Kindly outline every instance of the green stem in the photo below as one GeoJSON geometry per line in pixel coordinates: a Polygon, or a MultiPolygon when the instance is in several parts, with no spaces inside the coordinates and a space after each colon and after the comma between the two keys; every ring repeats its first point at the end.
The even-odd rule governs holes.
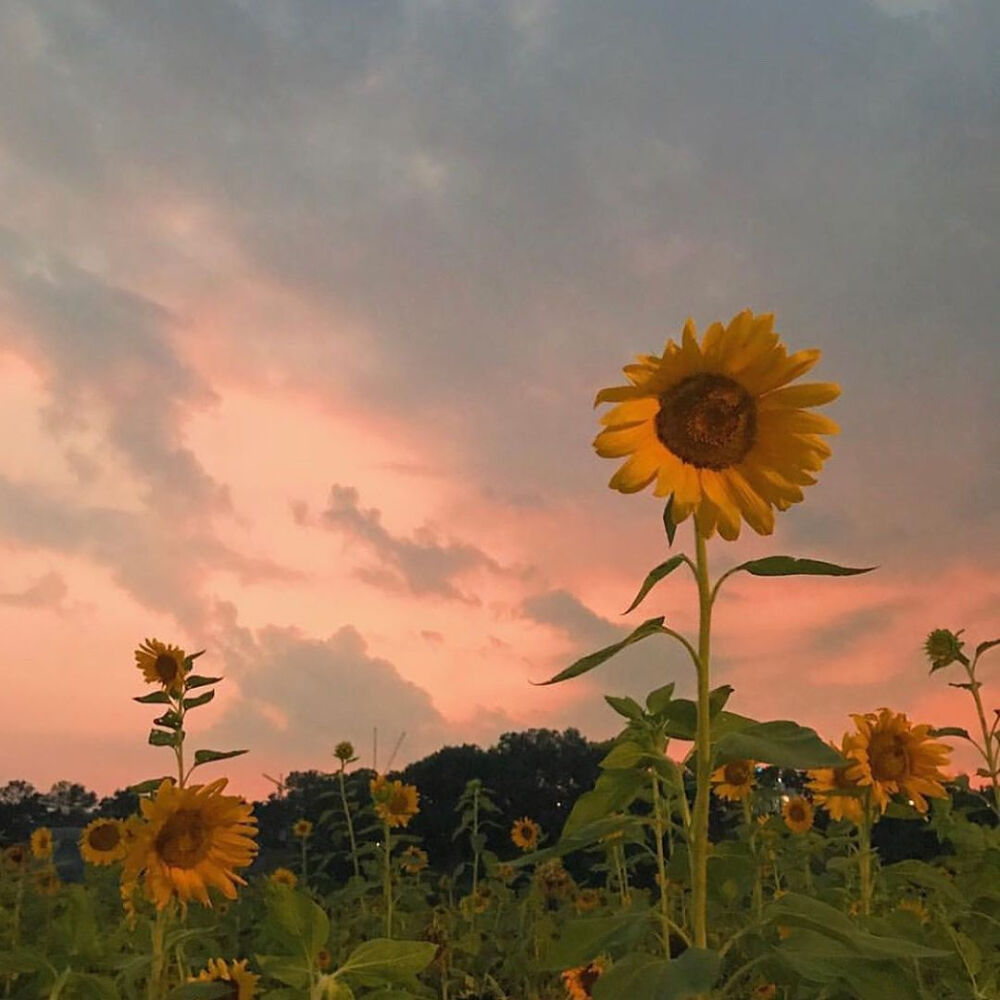
{"type": "Polygon", "coordinates": [[[307,886],[308,882],[307,851],[307,845],[308,837],[301,837],[301,866],[303,887],[307,886]]]}
{"type": "Polygon", "coordinates": [[[344,812],[348,834],[351,854],[355,877],[360,879],[361,875],[356,842],[350,808],[346,793],[344,771],[345,763],[341,760],[341,767],[338,775],[341,800],[344,812]]]}
{"type": "Polygon", "coordinates": [[[386,938],[392,939],[393,904],[392,891],[391,848],[391,832],[388,823],[384,823],[385,847],[384,891],[386,914],[386,938]]]}
{"type": "Polygon", "coordinates": [[[475,931],[476,908],[478,901],[478,875],[480,854],[478,846],[478,807],[479,787],[477,783],[473,789],[473,818],[472,833],[473,855],[472,899],[470,910],[470,928],[475,931]]]}
{"type": "Polygon", "coordinates": [[[164,946],[167,924],[169,916],[169,907],[157,910],[156,917],[151,929],[152,947],[152,954],[149,979],[147,985],[147,1000],[158,1000],[165,995],[164,982],[163,984],[166,956],[164,946]]]}
{"type": "Polygon", "coordinates": [[[975,702],[984,742],[982,751],[986,761],[991,780],[993,795],[993,801],[992,805],[995,813],[1000,817],[1000,785],[998,785],[998,764],[994,736],[987,724],[985,713],[980,693],[981,684],[977,680],[975,676],[975,669],[978,657],[971,663],[964,656],[961,661],[966,670],[970,683],[970,690],[975,702]]]}
{"type": "Polygon", "coordinates": [[[754,864],[754,870],[755,874],[753,890],[753,904],[756,917],[760,920],[763,908],[763,893],[761,863],[759,855],[758,832],[753,821],[752,812],[749,797],[745,797],[742,802],[744,821],[748,829],[748,841],[754,864]]]}
{"type": "Polygon", "coordinates": [[[657,866],[660,893],[659,900],[662,928],[662,943],[666,960],[670,961],[669,902],[663,845],[664,827],[663,823],[659,777],[654,769],[651,774],[651,781],[654,816],[657,866]]]}
{"type": "Polygon", "coordinates": [[[706,541],[698,528],[696,518],[692,518],[696,540],[697,576],[699,599],[698,682],[697,728],[695,744],[696,756],[696,792],[691,828],[689,832],[693,869],[692,897],[694,942],[696,948],[707,949],[707,874],[710,777],[710,747],[709,674],[711,613],[712,605],[708,566],[706,541]]]}
{"type": "Polygon", "coordinates": [[[866,797],[862,822],[858,825],[860,878],[861,888],[861,911],[864,916],[870,916],[871,912],[872,884],[872,862],[871,833],[872,823],[870,793],[866,797]]]}

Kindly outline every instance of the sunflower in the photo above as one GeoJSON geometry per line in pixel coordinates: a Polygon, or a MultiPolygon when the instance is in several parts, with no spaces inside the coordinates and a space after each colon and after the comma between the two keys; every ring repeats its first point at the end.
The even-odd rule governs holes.
{"type": "Polygon", "coordinates": [[[255,996],[257,980],[261,977],[246,970],[246,960],[226,962],[221,959],[208,959],[207,967],[195,977],[190,977],[188,982],[205,982],[224,981],[230,985],[230,993],[226,996],[228,1000],[250,1000],[255,996]]]}
{"type": "Polygon", "coordinates": [[[931,918],[928,910],[920,898],[912,897],[901,899],[898,905],[898,909],[904,911],[912,913],[922,924],[928,924],[931,918]]]}
{"type": "Polygon", "coordinates": [[[775,1000],[777,993],[777,986],[773,983],[767,983],[759,985],[754,988],[751,994],[752,1000],[775,1000]]]}
{"type": "Polygon", "coordinates": [[[809,831],[813,825],[814,812],[812,804],[805,798],[801,796],[795,796],[786,800],[782,806],[782,815],[788,829],[797,834],[803,834],[809,831]]]}
{"type": "Polygon", "coordinates": [[[408,845],[402,853],[399,860],[404,871],[410,874],[417,874],[428,866],[429,860],[427,852],[414,845],[408,845]]]}
{"type": "Polygon", "coordinates": [[[316,954],[315,961],[316,967],[321,971],[326,969],[330,966],[332,959],[329,951],[325,948],[320,948],[316,954]]]}
{"type": "Polygon", "coordinates": [[[303,840],[311,836],[313,829],[313,825],[311,821],[303,818],[297,821],[293,824],[292,831],[293,835],[298,838],[303,840]]]}
{"type": "Polygon", "coordinates": [[[247,884],[233,869],[249,866],[257,850],[255,841],[257,820],[252,815],[252,807],[239,797],[221,794],[229,779],[221,778],[209,784],[180,788],[165,778],[152,799],[143,799],[140,804],[145,822],[137,831],[124,862],[122,878],[123,892],[144,874],[146,896],[162,910],[176,894],[184,907],[191,898],[211,907],[208,886],[213,884],[229,899],[237,898],[236,884],[247,884]]]}
{"type": "Polygon", "coordinates": [[[137,667],[141,670],[147,683],[160,684],[167,690],[175,694],[183,693],[184,680],[188,672],[188,666],[184,651],[178,647],[164,644],[154,638],[145,640],[134,652],[137,667]]]}
{"type": "Polygon", "coordinates": [[[32,832],[30,839],[30,846],[33,856],[37,859],[47,859],[51,857],[53,852],[53,840],[51,830],[46,827],[39,827],[32,832]]]}
{"type": "Polygon", "coordinates": [[[566,990],[569,1000],[590,1000],[593,995],[591,991],[594,985],[607,968],[607,964],[604,959],[598,958],[586,965],[566,970],[561,973],[561,978],[566,990]]]}
{"type": "Polygon", "coordinates": [[[511,841],[524,852],[531,851],[537,847],[541,833],[541,829],[537,822],[525,817],[514,822],[510,832],[511,841]]]}
{"type": "Polygon", "coordinates": [[[809,349],[789,355],[772,329],[774,316],[744,310],[725,327],[716,321],[707,329],[699,347],[693,320],[686,320],[680,344],[668,340],[662,356],[645,355],[623,369],[631,384],[599,390],[594,404],[617,403],[601,420],[604,427],[593,443],[600,457],[628,458],[610,480],[610,487],[625,493],[638,492],[655,481],[655,496],[673,496],[672,517],[677,524],[694,512],[700,534],[710,538],[716,528],[726,540],[737,539],[743,518],[758,534],[771,534],[774,526],[773,508],[784,510],[803,499],[802,487],[816,482],[814,474],[832,452],[820,436],[839,432],[836,423],[807,409],[835,400],[841,390],[833,383],[788,384],[815,366],[821,352],[809,349]]]}
{"type": "Polygon", "coordinates": [[[30,856],[29,846],[26,844],[19,843],[10,845],[3,849],[2,854],[2,859],[5,866],[12,869],[16,870],[24,868],[27,864],[30,856]]]}
{"type": "Polygon", "coordinates": [[[80,854],[87,863],[100,866],[110,865],[124,857],[127,852],[126,824],[118,818],[97,818],[89,823],[82,831],[79,841],[80,854]]]}
{"type": "Polygon", "coordinates": [[[740,759],[729,762],[713,771],[710,778],[715,794],[721,798],[731,801],[742,801],[749,797],[755,781],[755,762],[747,759],[740,759]]]}
{"type": "Polygon", "coordinates": [[[356,760],[354,747],[352,743],[348,741],[341,741],[336,744],[333,753],[334,757],[345,764],[356,760]]]}
{"type": "Polygon", "coordinates": [[[57,894],[62,883],[55,867],[50,864],[38,870],[34,874],[34,881],[36,890],[43,895],[52,896],[57,894]]]}
{"type": "Polygon", "coordinates": [[[576,895],[574,901],[574,907],[578,913],[583,913],[590,912],[597,908],[601,902],[601,898],[600,894],[596,889],[590,888],[582,888],[576,895]]]}
{"type": "Polygon", "coordinates": [[[412,817],[419,812],[418,802],[419,792],[415,786],[403,784],[399,779],[389,783],[383,780],[375,804],[375,811],[379,818],[390,827],[406,827],[412,817]]]}
{"type": "Polygon", "coordinates": [[[570,897],[575,890],[575,883],[571,875],[564,867],[560,858],[555,857],[539,865],[534,874],[535,881],[546,900],[558,900],[570,897]]]}
{"type": "MultiPolygon", "coordinates": [[[[806,773],[809,779],[807,786],[812,793],[815,804],[824,808],[834,821],[845,820],[859,826],[863,819],[863,805],[859,795],[861,787],[847,777],[848,766],[839,768],[829,768],[810,770],[806,773]]],[[[835,751],[847,756],[848,735],[844,734],[842,747],[830,744],[835,751]]]]}
{"type": "Polygon", "coordinates": [[[287,868],[283,867],[277,867],[269,876],[269,881],[272,885],[285,886],[289,888],[294,888],[297,883],[297,877],[294,872],[287,868]]]}
{"type": "Polygon", "coordinates": [[[857,761],[847,769],[847,778],[859,785],[871,788],[874,799],[883,814],[886,810],[891,795],[904,793],[919,812],[925,813],[929,807],[925,797],[947,798],[947,793],[940,782],[946,778],[938,769],[946,763],[952,748],[927,738],[931,727],[925,724],[912,726],[904,713],[896,713],[882,707],[878,712],[852,715],[859,731],[845,739],[845,754],[857,761]]]}

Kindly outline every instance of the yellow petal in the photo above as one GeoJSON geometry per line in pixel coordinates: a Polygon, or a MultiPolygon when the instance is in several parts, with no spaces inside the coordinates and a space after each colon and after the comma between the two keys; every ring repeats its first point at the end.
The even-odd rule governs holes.
{"type": "Polygon", "coordinates": [[[825,415],[804,410],[774,410],[758,412],[758,429],[765,434],[825,434],[830,435],[839,433],[839,425],[834,421],[825,415]]]}
{"type": "Polygon", "coordinates": [[[740,512],[726,490],[725,483],[719,473],[708,469],[700,469],[699,476],[702,490],[717,510],[718,522],[718,528],[720,535],[728,540],[733,540],[738,537],[740,529],[740,512]]]}
{"type": "Polygon", "coordinates": [[[600,421],[604,426],[625,425],[652,419],[659,412],[660,404],[658,398],[651,396],[644,396],[639,398],[627,400],[617,405],[601,416],[600,421]]]}
{"type": "Polygon", "coordinates": [[[736,468],[729,468],[720,474],[728,493],[737,503],[745,520],[755,532],[761,535],[773,534],[774,527],[774,516],[770,506],[752,487],[736,468]]]}
{"type": "Polygon", "coordinates": [[[841,390],[837,383],[804,383],[782,387],[769,393],[758,401],[758,405],[761,410],[785,408],[792,409],[818,406],[832,401],[839,397],[841,390]]]}
{"type": "Polygon", "coordinates": [[[598,455],[602,457],[614,458],[621,457],[633,453],[645,442],[655,438],[655,433],[652,426],[648,421],[638,424],[605,430],[599,433],[594,440],[593,445],[598,455]]]}
{"type": "Polygon", "coordinates": [[[772,352],[762,358],[743,372],[743,384],[755,395],[764,395],[792,381],[811,369],[820,360],[821,352],[815,348],[797,352],[787,357],[780,356],[777,352],[772,352]]]}
{"type": "Polygon", "coordinates": [[[653,449],[647,448],[633,455],[618,469],[609,482],[610,487],[624,493],[634,493],[642,490],[656,477],[659,466],[659,457],[653,449]]]}

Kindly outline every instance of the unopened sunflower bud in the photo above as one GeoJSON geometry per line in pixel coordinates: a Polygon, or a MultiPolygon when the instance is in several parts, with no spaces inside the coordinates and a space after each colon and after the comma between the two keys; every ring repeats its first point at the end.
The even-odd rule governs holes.
{"type": "Polygon", "coordinates": [[[335,758],[345,763],[348,763],[355,759],[355,751],[352,743],[348,741],[341,741],[335,747],[333,754],[335,758]]]}
{"type": "Polygon", "coordinates": [[[945,667],[953,663],[964,659],[962,648],[963,644],[959,638],[960,633],[956,634],[946,629],[936,629],[929,634],[924,645],[925,652],[931,664],[931,672],[945,667]]]}

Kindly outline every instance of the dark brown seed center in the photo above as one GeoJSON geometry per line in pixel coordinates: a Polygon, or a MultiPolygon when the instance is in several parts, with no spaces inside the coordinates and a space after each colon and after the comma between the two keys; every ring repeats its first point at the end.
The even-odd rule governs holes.
{"type": "Polygon", "coordinates": [[[748,782],[750,775],[750,768],[746,761],[736,761],[726,765],[724,771],[724,776],[726,783],[736,786],[744,785],[748,782]]]}
{"type": "Polygon", "coordinates": [[[725,376],[712,373],[695,373],[666,390],[660,397],[660,409],[654,422],[658,438],[668,449],[684,461],[696,467],[720,470],[738,464],[753,446],[756,437],[757,415],[753,397],[737,382],[725,376]]]}
{"type": "Polygon", "coordinates": [[[166,821],[155,842],[157,852],[170,867],[193,868],[206,853],[207,843],[207,832],[202,816],[198,811],[181,809],[166,821]]]}
{"type": "Polygon", "coordinates": [[[102,851],[111,851],[117,847],[121,839],[118,824],[108,823],[96,827],[91,831],[88,837],[89,846],[95,850],[102,851]]]}
{"type": "Polygon", "coordinates": [[[869,748],[869,754],[873,779],[877,781],[894,781],[907,774],[908,770],[908,760],[905,745],[896,735],[877,735],[872,738],[869,748]]]}
{"type": "Polygon", "coordinates": [[[162,653],[157,656],[154,667],[157,675],[163,684],[171,684],[175,679],[178,672],[178,666],[175,658],[166,653],[162,653]]]}

